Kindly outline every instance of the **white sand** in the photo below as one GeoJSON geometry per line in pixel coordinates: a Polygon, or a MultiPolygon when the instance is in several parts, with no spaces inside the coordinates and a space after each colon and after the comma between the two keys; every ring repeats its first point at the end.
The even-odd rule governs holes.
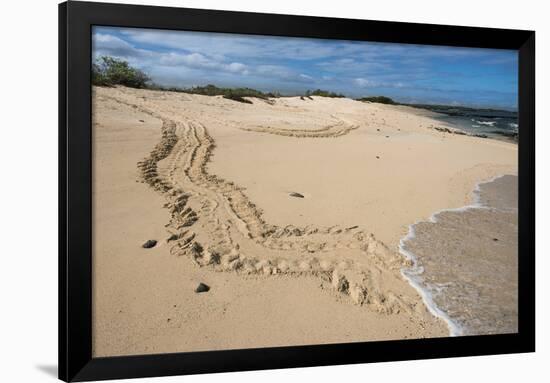
{"type": "Polygon", "coordinates": [[[400,268],[407,265],[397,251],[398,240],[406,233],[408,225],[441,209],[466,205],[475,182],[504,173],[517,172],[517,148],[514,144],[438,132],[429,127],[442,125],[413,109],[317,97],[310,101],[284,97],[269,103],[254,98],[252,105],[216,97],[116,88],[96,88],[94,112],[94,355],[99,356],[427,337],[448,335],[447,326],[429,314],[416,291],[401,277],[400,268]],[[210,285],[211,291],[197,295],[193,290],[200,281],[210,285]],[[160,241],[153,249],[140,248],[148,238],[160,241]],[[289,197],[290,191],[302,194],[305,198],[289,197]]]}

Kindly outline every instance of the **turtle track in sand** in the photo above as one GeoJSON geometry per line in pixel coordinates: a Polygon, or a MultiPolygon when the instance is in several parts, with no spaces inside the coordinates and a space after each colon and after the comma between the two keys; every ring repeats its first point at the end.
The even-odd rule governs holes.
{"type": "Polygon", "coordinates": [[[147,184],[165,197],[167,201],[165,207],[169,209],[171,216],[170,222],[165,225],[170,234],[166,240],[171,246],[171,253],[180,256],[189,256],[199,267],[210,267],[218,271],[230,271],[243,274],[275,275],[280,274],[317,276],[330,283],[332,287],[341,293],[349,296],[351,301],[382,313],[419,312],[426,309],[416,301],[401,295],[387,286],[408,286],[399,271],[410,262],[376,239],[373,235],[355,225],[324,227],[310,226],[300,227],[289,225],[283,227],[269,224],[263,220],[261,210],[248,199],[242,187],[207,172],[207,166],[215,146],[215,142],[201,123],[182,116],[175,118],[169,113],[163,113],[158,106],[147,107],[144,100],[120,92],[117,97],[107,96],[112,100],[136,109],[162,121],[161,139],[148,156],[137,164],[139,171],[138,179],[147,184]]]}
{"type": "MultiPolygon", "coordinates": [[[[240,128],[241,130],[260,133],[265,133],[284,136],[302,138],[322,138],[339,137],[345,135],[358,128],[358,125],[351,125],[346,123],[340,119],[338,119],[339,121],[335,124],[317,129],[293,129],[270,127],[264,126],[240,128]]],[[[333,118],[337,119],[334,115],[333,118]]]]}

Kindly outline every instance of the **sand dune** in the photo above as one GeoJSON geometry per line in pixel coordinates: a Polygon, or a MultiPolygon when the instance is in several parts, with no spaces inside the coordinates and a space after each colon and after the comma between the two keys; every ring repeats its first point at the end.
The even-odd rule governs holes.
{"type": "MultiPolygon", "coordinates": [[[[429,129],[436,121],[407,108],[368,104],[346,99],[315,98],[305,101],[298,98],[281,98],[268,103],[254,98],[252,106],[217,97],[116,88],[94,89],[95,159],[109,161],[109,168],[97,161],[94,176],[100,185],[111,182],[128,186],[113,199],[111,189],[99,187],[94,193],[97,219],[138,197],[143,204],[157,204],[160,196],[167,216],[161,232],[158,227],[159,216],[149,218],[129,209],[97,229],[94,257],[94,279],[99,287],[94,290],[94,324],[103,330],[94,339],[95,355],[109,355],[300,344],[447,335],[446,325],[430,315],[418,294],[400,274],[408,261],[398,253],[397,243],[410,224],[440,209],[464,205],[475,182],[504,172],[513,173],[516,167],[516,146],[507,143],[455,135],[429,129]],[[231,321],[235,334],[219,335],[219,323],[209,323],[206,317],[175,319],[169,329],[155,328],[156,317],[172,310],[172,298],[183,299],[175,290],[173,278],[163,286],[155,270],[180,269],[182,281],[197,272],[182,268],[179,257],[191,262],[197,270],[206,270],[210,278],[229,288],[244,285],[267,295],[264,303],[244,309],[242,316],[231,321]],[[270,320],[261,313],[275,301],[284,312],[285,301],[297,301],[272,288],[273,279],[308,290],[299,305],[304,312],[315,313],[329,290],[332,301],[322,303],[337,311],[312,324],[305,335],[298,319],[289,318],[287,334],[268,334],[251,325],[249,316],[264,324],[270,320]],[[131,258],[141,245],[124,238],[113,241],[112,231],[121,225],[138,225],[156,235],[160,245],[150,251],[165,254],[155,262],[140,264],[131,258]],[[155,290],[163,306],[126,288],[115,275],[118,267],[136,270],[145,286],[156,280],[155,290]],[[144,153],[120,151],[127,141],[155,133],[158,137],[144,153]],[[113,168],[128,168],[117,161],[123,156],[133,158],[141,154],[133,176],[114,177],[113,168]],[[120,124],[120,118],[136,122],[135,113],[153,124],[155,129],[132,129],[131,124],[120,124]],[[127,192],[147,187],[157,195],[153,198],[127,192]],[[355,316],[343,330],[336,322],[346,313],[355,316]],[[100,146],[113,139],[121,146],[107,152],[100,146]],[[120,306],[127,307],[134,314],[120,318],[120,306]],[[215,274],[238,278],[223,284],[215,274]],[[358,317],[367,321],[369,329],[357,324],[358,317]],[[112,257],[111,247],[122,249],[117,257],[112,257]],[[200,323],[200,333],[189,332],[200,323]]],[[[185,295],[184,305],[198,304],[194,295],[185,295]]],[[[208,310],[217,310],[216,302],[212,302],[208,310]]],[[[216,285],[209,294],[216,295],[216,285]]]]}

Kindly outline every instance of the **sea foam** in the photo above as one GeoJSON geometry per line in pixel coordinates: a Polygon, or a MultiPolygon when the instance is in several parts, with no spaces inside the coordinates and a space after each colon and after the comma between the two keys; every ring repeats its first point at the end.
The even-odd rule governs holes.
{"type": "MultiPolygon", "coordinates": [[[[452,318],[434,302],[432,291],[429,287],[425,286],[423,277],[424,269],[419,263],[417,256],[413,253],[405,248],[407,242],[416,237],[415,226],[422,222],[426,222],[426,220],[422,220],[409,225],[407,235],[400,240],[399,245],[399,251],[404,257],[412,262],[412,266],[402,268],[401,273],[413,288],[415,288],[420,295],[424,303],[431,314],[443,320],[446,324],[449,330],[450,336],[459,336],[464,335],[465,328],[462,325],[452,318]]],[[[489,207],[482,205],[480,191],[481,185],[493,182],[505,175],[499,175],[489,179],[478,182],[475,186],[472,192],[472,203],[462,207],[446,209],[442,209],[434,213],[428,218],[427,222],[437,223],[437,217],[441,214],[447,212],[462,212],[473,209],[485,209],[489,207]]]]}

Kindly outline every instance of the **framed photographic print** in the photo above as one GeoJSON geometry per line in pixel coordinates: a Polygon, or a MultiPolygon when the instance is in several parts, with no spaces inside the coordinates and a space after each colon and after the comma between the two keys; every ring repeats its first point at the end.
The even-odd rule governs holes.
{"type": "Polygon", "coordinates": [[[534,32],[527,31],[79,2],[59,4],[59,378],[74,381],[525,352],[534,352],[534,32]]]}

